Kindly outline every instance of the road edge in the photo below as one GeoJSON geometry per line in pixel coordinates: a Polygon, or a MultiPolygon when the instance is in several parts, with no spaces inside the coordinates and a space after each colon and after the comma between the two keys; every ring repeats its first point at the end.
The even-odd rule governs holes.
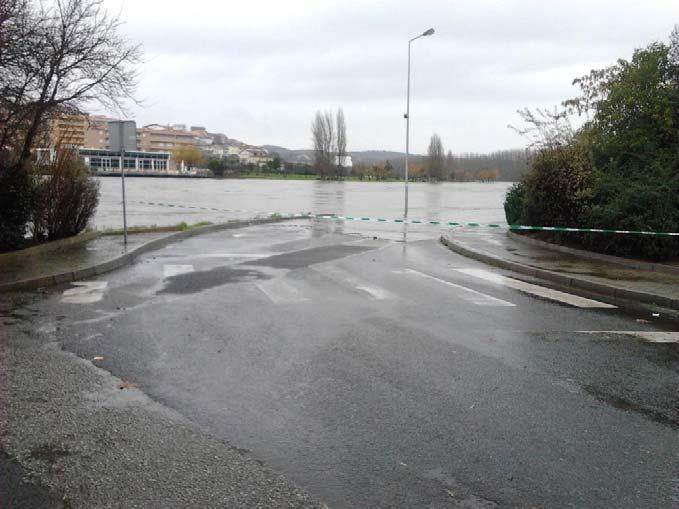
{"type": "Polygon", "coordinates": [[[625,258],[593,252],[552,243],[537,239],[508,230],[507,234],[509,238],[518,242],[528,245],[560,252],[591,259],[599,260],[617,264],[632,268],[660,273],[664,273],[672,275],[679,275],[679,267],[625,258]]]}
{"type": "Polygon", "coordinates": [[[17,281],[9,283],[0,284],[0,293],[21,290],[28,290],[47,287],[96,276],[107,273],[132,263],[138,256],[165,246],[170,243],[203,234],[261,224],[273,223],[297,219],[303,219],[307,217],[302,215],[287,217],[275,217],[245,220],[235,220],[224,223],[220,223],[169,234],[160,238],[149,241],[121,255],[94,265],[73,271],[55,274],[17,281]]]}
{"type": "Polygon", "coordinates": [[[602,300],[633,311],[648,311],[647,305],[662,307],[665,312],[670,312],[674,319],[679,318],[679,299],[675,299],[657,295],[618,288],[573,277],[507,260],[485,253],[471,249],[458,243],[443,234],[439,240],[445,246],[452,251],[463,256],[494,266],[551,282],[560,289],[576,293],[581,293],[586,297],[596,296],[602,300]]]}

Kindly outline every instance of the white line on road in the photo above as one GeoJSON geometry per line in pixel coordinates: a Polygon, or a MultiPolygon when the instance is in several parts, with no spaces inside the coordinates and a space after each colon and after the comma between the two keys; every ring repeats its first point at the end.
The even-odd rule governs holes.
{"type": "Polygon", "coordinates": [[[189,264],[179,265],[174,265],[168,264],[163,266],[163,278],[166,279],[181,274],[190,273],[194,271],[194,266],[189,264]]]}
{"type": "Polygon", "coordinates": [[[382,300],[389,299],[393,298],[393,294],[383,289],[377,287],[361,286],[354,287],[358,290],[366,293],[378,300],[382,300]]]}
{"type": "Polygon", "coordinates": [[[649,331],[575,331],[579,333],[607,335],[617,335],[636,336],[648,342],[661,343],[679,343],[679,332],[649,331]]]}
{"type": "Polygon", "coordinates": [[[105,291],[108,285],[107,281],[81,281],[70,283],[76,287],[63,291],[61,302],[76,304],[85,304],[94,303],[102,300],[105,291]]]}
{"type": "Polygon", "coordinates": [[[299,293],[298,289],[282,278],[279,278],[257,283],[256,285],[270,300],[276,304],[298,303],[310,300],[299,293]]]}
{"type": "Polygon", "coordinates": [[[494,283],[544,298],[564,303],[581,308],[616,308],[616,306],[598,301],[589,299],[536,285],[519,280],[507,277],[482,269],[473,269],[455,269],[456,271],[494,283]]]}
{"type": "Polygon", "coordinates": [[[496,298],[486,294],[458,284],[447,281],[413,269],[406,269],[403,271],[393,271],[396,273],[402,273],[418,275],[423,278],[429,279],[454,288],[464,291],[466,296],[465,299],[477,305],[494,306],[514,307],[516,304],[500,299],[496,298]]]}
{"type": "Polygon", "coordinates": [[[397,296],[385,289],[380,287],[366,285],[365,282],[358,278],[352,273],[336,265],[324,264],[320,264],[314,269],[335,283],[345,287],[352,287],[362,293],[370,296],[378,300],[396,299],[397,296]]]}
{"type": "Polygon", "coordinates": [[[272,256],[272,254],[254,253],[206,253],[200,254],[191,255],[192,258],[266,258],[272,256]]]}

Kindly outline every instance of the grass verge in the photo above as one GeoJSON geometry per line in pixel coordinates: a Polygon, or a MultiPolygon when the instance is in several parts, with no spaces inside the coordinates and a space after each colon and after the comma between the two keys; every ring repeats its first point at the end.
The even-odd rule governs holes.
{"type": "MultiPolygon", "coordinates": [[[[208,221],[204,221],[192,224],[187,224],[185,221],[174,225],[164,226],[159,226],[155,225],[145,226],[129,227],[127,231],[129,234],[152,233],[172,232],[192,230],[193,229],[211,225],[212,223],[208,221]]],[[[119,228],[114,229],[105,229],[101,231],[102,235],[123,235],[123,229],[119,228]]]]}

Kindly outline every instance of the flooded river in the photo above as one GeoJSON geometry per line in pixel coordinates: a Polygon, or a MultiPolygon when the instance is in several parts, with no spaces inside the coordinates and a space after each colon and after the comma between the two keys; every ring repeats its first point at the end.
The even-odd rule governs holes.
{"type": "MultiPolygon", "coordinates": [[[[404,187],[402,182],[392,183],[276,180],[148,178],[133,177],[126,179],[128,222],[130,226],[169,225],[181,222],[192,223],[203,221],[220,222],[230,219],[251,218],[266,212],[293,213],[310,212],[395,219],[403,217],[404,187]]],[[[467,222],[504,222],[503,200],[510,183],[411,183],[409,187],[409,219],[467,222]]],[[[93,223],[96,228],[122,227],[121,188],[120,179],[113,177],[99,178],[101,185],[100,203],[93,223]]]]}

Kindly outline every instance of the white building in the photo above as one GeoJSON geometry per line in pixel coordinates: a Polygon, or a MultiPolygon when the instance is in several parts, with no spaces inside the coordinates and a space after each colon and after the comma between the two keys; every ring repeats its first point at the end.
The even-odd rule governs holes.
{"type": "Polygon", "coordinates": [[[340,162],[340,157],[336,155],[335,158],[335,165],[337,166],[341,166],[344,170],[348,172],[352,169],[353,165],[352,159],[350,155],[346,155],[342,157],[340,162]]]}
{"type": "Polygon", "coordinates": [[[256,147],[248,147],[241,150],[238,155],[241,163],[246,164],[253,164],[259,166],[263,165],[267,162],[272,161],[272,157],[269,155],[268,151],[262,148],[256,147]]]}

